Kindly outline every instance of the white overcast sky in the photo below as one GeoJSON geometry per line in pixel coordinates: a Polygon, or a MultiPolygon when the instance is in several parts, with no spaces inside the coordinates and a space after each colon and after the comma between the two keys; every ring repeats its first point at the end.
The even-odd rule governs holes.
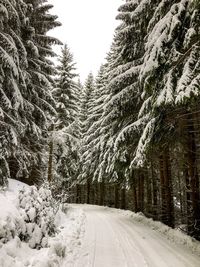
{"type": "MultiPolygon", "coordinates": [[[[50,32],[51,35],[60,39],[64,44],[66,41],[74,56],[74,60],[77,64],[77,71],[80,75],[81,81],[84,81],[90,71],[92,71],[95,76],[106,55],[109,50],[113,37],[114,30],[119,23],[115,19],[118,7],[123,3],[123,0],[49,0],[54,6],[51,13],[58,15],[59,19],[63,26],[57,28],[50,32]]],[[[57,47],[56,50],[58,52],[57,47]]]]}

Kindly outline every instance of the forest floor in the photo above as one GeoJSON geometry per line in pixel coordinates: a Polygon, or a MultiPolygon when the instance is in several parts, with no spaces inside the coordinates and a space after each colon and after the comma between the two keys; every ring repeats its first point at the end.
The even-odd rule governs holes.
{"type": "Polygon", "coordinates": [[[198,242],[190,243],[191,239],[189,238],[179,231],[173,230],[159,223],[154,222],[140,215],[136,216],[134,213],[101,207],[86,205],[73,205],[73,208],[83,209],[86,215],[85,228],[85,233],[78,259],[72,266],[77,267],[142,267],[146,266],[153,267],[200,267],[200,258],[197,254],[192,252],[192,249],[199,246],[198,242]],[[173,238],[177,240],[172,241],[173,238]]]}

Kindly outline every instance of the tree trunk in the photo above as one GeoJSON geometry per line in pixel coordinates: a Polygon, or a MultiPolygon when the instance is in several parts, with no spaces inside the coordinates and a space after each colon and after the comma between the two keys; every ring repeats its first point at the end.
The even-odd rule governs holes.
{"type": "Polygon", "coordinates": [[[145,182],[146,186],[145,185],[146,191],[145,189],[146,193],[146,202],[147,202],[145,206],[146,206],[146,209],[145,214],[149,217],[153,216],[152,215],[152,180],[148,172],[148,170],[146,170],[146,180],[145,178],[146,184],[145,182]]]}
{"type": "Polygon", "coordinates": [[[115,208],[117,208],[118,210],[119,206],[119,184],[117,183],[115,183],[114,187],[115,185],[115,208]]]}
{"type": "Polygon", "coordinates": [[[121,203],[120,208],[125,210],[126,208],[126,190],[125,185],[123,188],[122,186],[121,193],[121,200],[120,205],[121,203]]]}
{"type": "Polygon", "coordinates": [[[81,203],[80,196],[81,198],[81,191],[80,193],[81,189],[81,187],[78,183],[76,186],[76,203],[78,203],[76,204],[81,203]]]}
{"type": "Polygon", "coordinates": [[[138,211],[143,212],[144,212],[144,175],[141,171],[139,175],[138,188],[138,211]]]}
{"type": "Polygon", "coordinates": [[[153,168],[153,163],[151,160],[151,171],[152,187],[152,196],[153,194],[152,210],[153,218],[156,219],[157,219],[158,207],[158,193],[157,178],[153,168]]]}
{"type": "Polygon", "coordinates": [[[94,204],[95,202],[95,183],[94,182],[92,183],[91,181],[90,192],[90,204],[94,204]]]}
{"type": "Polygon", "coordinates": [[[100,194],[99,199],[99,205],[102,206],[104,205],[105,199],[105,185],[104,178],[102,178],[102,180],[99,184],[99,196],[100,194]]]}
{"type": "Polygon", "coordinates": [[[194,118],[192,115],[188,115],[187,126],[186,131],[187,129],[186,140],[186,152],[185,156],[186,160],[185,172],[186,180],[186,186],[187,216],[187,220],[188,234],[194,237],[199,240],[200,240],[200,207],[199,184],[199,180],[197,167],[196,150],[195,131],[194,124],[193,122],[194,118]]]}
{"type": "MultiPolygon", "coordinates": [[[[54,148],[53,139],[52,137],[51,140],[49,144],[49,154],[48,169],[48,181],[50,184],[53,180],[53,152],[54,148]]],[[[54,125],[52,123],[50,130],[52,133],[54,129],[54,125]]]]}
{"type": "Polygon", "coordinates": [[[135,171],[132,171],[130,178],[131,177],[130,183],[133,196],[133,210],[134,212],[138,212],[138,202],[137,187],[137,183],[135,171]]]}
{"type": "Polygon", "coordinates": [[[181,221],[181,223],[184,215],[183,208],[183,201],[182,192],[183,190],[181,184],[181,179],[180,175],[181,177],[179,169],[177,174],[178,182],[178,190],[179,194],[180,206],[180,215],[181,221]]]}
{"type": "Polygon", "coordinates": [[[136,184],[135,184],[132,190],[133,190],[133,194],[134,206],[134,212],[138,212],[138,202],[137,193],[137,189],[136,184]]]}
{"type": "Polygon", "coordinates": [[[87,179],[87,188],[86,199],[86,203],[89,204],[90,204],[91,198],[91,179],[89,179],[91,178],[87,179]]]}
{"type": "Polygon", "coordinates": [[[94,183],[95,188],[94,189],[94,204],[97,205],[99,204],[99,184],[96,180],[94,183]]]}
{"type": "Polygon", "coordinates": [[[174,227],[174,210],[173,201],[172,186],[171,167],[169,153],[169,149],[167,148],[162,151],[162,152],[160,156],[160,176],[161,196],[161,221],[167,225],[171,227],[174,227]]]}
{"type": "Polygon", "coordinates": [[[84,204],[86,203],[86,196],[87,192],[86,194],[87,190],[87,184],[82,184],[81,187],[81,203],[84,204]]]}

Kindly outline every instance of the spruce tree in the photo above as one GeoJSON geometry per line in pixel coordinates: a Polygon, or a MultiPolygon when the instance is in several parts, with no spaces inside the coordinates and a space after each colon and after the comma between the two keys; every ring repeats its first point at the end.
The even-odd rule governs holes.
{"type": "Polygon", "coordinates": [[[80,89],[77,83],[74,79],[77,75],[75,72],[75,64],[73,61],[73,56],[68,47],[64,45],[61,55],[59,59],[59,64],[57,67],[57,71],[56,86],[52,92],[54,97],[56,101],[56,106],[57,114],[54,119],[53,127],[54,129],[53,133],[53,137],[55,160],[55,174],[60,181],[61,185],[67,187],[76,179],[77,172],[78,150],[80,134],[79,111],[79,99],[80,89]]]}
{"type": "Polygon", "coordinates": [[[87,188],[86,199],[87,203],[91,202],[90,201],[90,191],[92,180],[92,176],[90,172],[85,163],[85,152],[87,152],[87,133],[92,123],[90,119],[91,111],[94,106],[94,89],[95,87],[93,74],[91,73],[90,72],[85,82],[84,86],[82,90],[82,97],[80,114],[81,128],[81,148],[80,152],[81,156],[81,173],[79,176],[79,180],[83,183],[87,182],[87,188]]]}
{"type": "Polygon", "coordinates": [[[105,64],[100,67],[99,71],[95,80],[95,84],[93,94],[93,103],[89,110],[89,114],[87,119],[89,127],[83,141],[84,141],[84,152],[82,156],[83,161],[84,169],[86,169],[88,174],[92,177],[93,183],[93,189],[95,196],[95,203],[103,204],[103,200],[104,196],[103,194],[104,190],[104,183],[105,177],[99,177],[98,168],[100,151],[101,149],[101,131],[100,133],[101,128],[100,124],[101,120],[100,119],[102,115],[104,103],[107,96],[104,86],[106,85],[106,76],[107,64],[105,64]],[[98,198],[98,184],[100,188],[100,195],[98,198]]]}
{"type": "Polygon", "coordinates": [[[124,187],[129,170],[130,161],[134,154],[134,151],[139,137],[138,133],[140,132],[141,128],[138,121],[138,114],[141,104],[141,90],[138,77],[139,75],[145,49],[144,40],[147,33],[148,24],[152,17],[153,13],[156,8],[157,4],[155,1],[151,1],[151,8],[146,13],[148,5],[147,1],[142,1],[134,2],[129,0],[119,8],[119,14],[117,18],[122,21],[119,27],[116,29],[114,39],[108,59],[108,76],[106,88],[109,94],[109,96],[106,101],[101,121],[102,132],[104,143],[104,148],[100,157],[100,165],[102,170],[105,174],[110,173],[110,179],[113,175],[113,180],[120,184],[124,187]]]}
{"type": "Polygon", "coordinates": [[[24,115],[27,110],[25,101],[22,94],[26,89],[25,70],[27,66],[27,61],[25,48],[21,40],[21,35],[22,27],[25,26],[25,17],[26,7],[23,2],[2,0],[0,2],[0,47],[0,101],[1,104],[0,109],[0,185],[5,185],[10,177],[10,172],[9,159],[12,157],[18,158],[22,165],[26,165],[23,162],[23,155],[20,155],[24,152],[20,142],[20,137],[25,135],[25,126],[24,115]]]}
{"type": "Polygon", "coordinates": [[[28,127],[26,133],[26,137],[24,141],[27,145],[27,149],[32,151],[29,156],[31,162],[29,168],[29,173],[27,176],[31,183],[38,181],[45,175],[46,169],[45,170],[46,160],[43,156],[46,149],[47,141],[47,134],[50,117],[56,113],[55,108],[55,102],[51,94],[52,84],[53,83],[52,76],[55,75],[55,68],[52,62],[49,58],[55,56],[55,54],[52,49],[52,45],[61,43],[60,41],[53,37],[48,36],[47,32],[55,27],[62,25],[57,20],[57,16],[49,14],[49,10],[54,6],[48,4],[45,0],[40,0],[36,1],[30,0],[25,0],[28,8],[27,11],[27,27],[24,29],[22,37],[26,47],[28,60],[27,77],[27,91],[25,97],[29,106],[30,111],[27,115],[28,119],[28,127]]]}
{"type": "Polygon", "coordinates": [[[74,72],[75,70],[75,64],[73,61],[73,56],[70,51],[66,44],[62,50],[62,54],[59,60],[59,64],[57,67],[57,76],[56,87],[53,91],[53,95],[56,100],[57,112],[58,113],[57,117],[57,121],[55,122],[58,128],[61,128],[66,127],[70,125],[75,121],[78,111],[78,97],[79,89],[76,82],[75,83],[74,78],[78,75],[74,72]]]}
{"type": "Polygon", "coordinates": [[[54,103],[50,90],[52,80],[50,75],[54,74],[53,63],[46,57],[54,54],[51,48],[51,44],[60,43],[56,38],[47,37],[47,31],[61,24],[56,21],[57,16],[52,16],[47,12],[52,6],[43,3],[47,1],[13,1],[1,0],[1,21],[0,25],[1,29],[0,47],[1,51],[0,55],[1,65],[0,71],[1,105],[1,150],[0,154],[1,176],[1,185],[10,177],[18,179],[30,178],[27,182],[32,183],[37,181],[43,177],[42,169],[43,165],[41,161],[43,158],[43,153],[46,143],[48,118],[49,114],[55,111],[52,107],[54,103]]]}
{"type": "MultiPolygon", "coordinates": [[[[144,161],[144,156],[150,146],[160,146],[160,177],[161,181],[162,209],[161,220],[169,225],[173,225],[173,205],[172,188],[169,144],[174,144],[175,137],[178,134],[175,120],[171,122],[172,117],[176,115],[175,110],[181,113],[188,113],[187,102],[189,105],[189,110],[192,106],[192,102],[198,98],[198,69],[199,59],[197,56],[199,49],[198,39],[199,33],[195,30],[195,26],[198,20],[198,13],[193,4],[186,1],[173,1],[169,7],[164,0],[158,7],[150,24],[145,51],[143,64],[140,73],[140,78],[143,89],[144,103],[148,103],[148,108],[143,115],[149,119],[146,123],[137,148],[136,155],[133,162],[139,164],[144,161]]],[[[193,175],[196,169],[195,165],[194,152],[192,156],[187,153],[186,160],[188,166],[192,165],[188,181],[192,181],[192,183],[198,183],[198,177],[193,175]]],[[[190,203],[192,194],[195,200],[191,209],[195,214],[197,221],[199,221],[197,203],[199,203],[199,194],[194,187],[192,190],[189,182],[188,187],[191,191],[188,203],[190,203]]],[[[195,142],[188,144],[188,140],[194,140],[190,133],[185,139],[186,144],[185,149],[188,151],[195,150],[195,142]]],[[[188,117],[190,126],[193,119],[188,117]]],[[[193,229],[189,232],[199,232],[193,229]]],[[[194,228],[194,216],[192,224],[194,228]]],[[[191,133],[191,128],[187,130],[191,133]]]]}

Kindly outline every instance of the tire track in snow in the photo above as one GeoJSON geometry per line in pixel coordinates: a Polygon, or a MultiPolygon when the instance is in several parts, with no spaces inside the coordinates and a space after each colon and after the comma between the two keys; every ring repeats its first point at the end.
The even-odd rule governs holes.
{"type": "Polygon", "coordinates": [[[130,239],[125,230],[124,225],[120,225],[119,223],[112,219],[112,220],[108,217],[110,216],[105,216],[105,214],[101,214],[101,216],[103,215],[105,222],[111,227],[112,231],[114,231],[116,237],[124,253],[126,261],[126,266],[129,267],[141,267],[139,266],[149,267],[148,263],[147,262],[143,256],[141,251],[138,246],[136,242],[135,244],[135,240],[130,240],[130,239]]]}
{"type": "MultiPolygon", "coordinates": [[[[122,244],[120,236],[121,238],[121,235],[117,232],[115,228],[112,227],[114,226],[110,223],[108,221],[105,217],[106,216],[102,216],[102,214],[98,214],[98,217],[102,219],[101,220],[105,221],[104,222],[105,225],[106,223],[107,227],[109,227],[113,234],[115,239],[115,241],[121,249],[121,252],[122,250],[124,257],[125,262],[127,258],[127,254],[122,244]]],[[[127,263],[127,261],[124,266],[125,267],[129,267],[127,263]]],[[[138,267],[134,264],[135,265],[131,267],[138,267]]]]}
{"type": "MultiPolygon", "coordinates": [[[[113,212],[113,210],[106,209],[102,207],[87,205],[82,205],[87,217],[86,222],[86,234],[83,241],[82,252],[79,258],[73,267],[152,267],[199,267],[200,257],[192,254],[186,247],[172,243],[160,233],[155,231],[146,225],[132,220],[128,217],[119,212],[113,212]]],[[[78,205],[79,209],[82,206],[78,205]]]]}

